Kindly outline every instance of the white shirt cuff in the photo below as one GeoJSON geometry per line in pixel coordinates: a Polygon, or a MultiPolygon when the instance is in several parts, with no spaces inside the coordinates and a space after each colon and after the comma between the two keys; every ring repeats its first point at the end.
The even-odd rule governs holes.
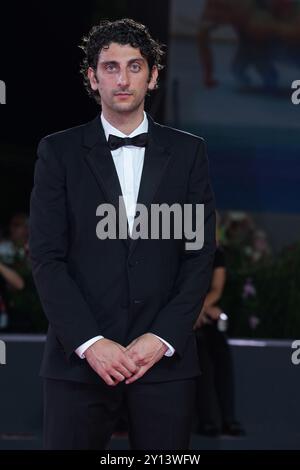
{"type": "Polygon", "coordinates": [[[174,356],[172,355],[175,353],[175,349],[166,341],[157,335],[154,334],[154,333],[150,333],[152,334],[162,341],[168,348],[168,349],[165,353],[164,355],[168,357],[174,356]]]}
{"type": "MultiPolygon", "coordinates": [[[[100,339],[101,339],[105,338],[102,336],[97,336],[87,341],[78,347],[75,351],[78,356],[82,359],[86,359],[85,358],[84,352],[93,344],[100,339]]],[[[175,349],[166,341],[157,335],[150,333],[152,334],[162,341],[168,348],[168,349],[164,355],[168,357],[172,357],[175,352],[175,349]]]]}
{"type": "Polygon", "coordinates": [[[96,336],[89,340],[84,343],[77,348],[76,349],[75,351],[78,356],[82,359],[86,359],[85,358],[84,352],[93,344],[100,339],[102,339],[105,337],[101,336],[96,336]]]}

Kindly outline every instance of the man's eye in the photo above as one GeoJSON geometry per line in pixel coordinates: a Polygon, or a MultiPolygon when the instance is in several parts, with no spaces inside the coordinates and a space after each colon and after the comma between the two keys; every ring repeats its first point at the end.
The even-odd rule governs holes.
{"type": "Polygon", "coordinates": [[[138,63],[135,63],[131,64],[131,70],[134,72],[138,72],[141,68],[141,67],[138,63]]]}
{"type": "Polygon", "coordinates": [[[116,67],[115,65],[111,64],[107,64],[106,66],[106,70],[110,72],[115,71],[116,67]]]}

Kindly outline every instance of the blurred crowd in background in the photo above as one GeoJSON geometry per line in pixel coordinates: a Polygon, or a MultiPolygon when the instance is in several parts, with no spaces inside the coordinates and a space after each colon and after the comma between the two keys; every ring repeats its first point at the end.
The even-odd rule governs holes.
{"type": "MultiPolygon", "coordinates": [[[[226,284],[220,301],[222,308],[230,317],[228,334],[235,337],[253,337],[286,338],[293,337],[293,329],[300,327],[298,316],[295,313],[300,305],[299,293],[296,287],[300,280],[300,246],[296,244],[284,248],[282,252],[273,257],[267,233],[257,226],[251,215],[243,212],[225,212],[218,217],[219,221],[217,237],[225,255],[227,274],[226,284]]],[[[28,242],[28,213],[14,213],[7,225],[0,228],[0,331],[13,332],[44,333],[47,329],[47,321],[44,315],[35,289],[30,266],[28,242]]]]}

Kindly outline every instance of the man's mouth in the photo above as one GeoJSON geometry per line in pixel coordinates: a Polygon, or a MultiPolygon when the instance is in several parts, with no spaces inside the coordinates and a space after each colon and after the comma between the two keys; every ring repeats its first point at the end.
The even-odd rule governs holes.
{"type": "Polygon", "coordinates": [[[128,92],[119,92],[114,94],[116,95],[114,96],[122,96],[120,97],[125,96],[125,97],[127,96],[131,96],[132,94],[128,92]]]}

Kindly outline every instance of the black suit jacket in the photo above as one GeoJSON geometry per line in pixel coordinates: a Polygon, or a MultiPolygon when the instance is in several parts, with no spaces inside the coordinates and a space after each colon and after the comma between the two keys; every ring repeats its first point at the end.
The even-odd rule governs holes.
{"type": "Polygon", "coordinates": [[[104,135],[100,117],[98,115],[92,122],[44,137],[39,144],[30,209],[30,253],[34,278],[45,313],[49,321],[49,327],[41,372],[42,376],[93,383],[101,380],[84,359],[80,359],[74,351],[77,347],[93,337],[100,334],[125,346],[135,338],[147,332],[151,332],[165,339],[176,349],[173,357],[164,357],[145,374],[141,381],[168,381],[198,376],[199,370],[195,338],[192,328],[203,302],[209,285],[215,248],[215,207],[209,180],[207,159],[203,139],[190,134],[157,124],[149,117],[149,144],[146,148],[138,200],[149,208],[152,203],[205,204],[205,243],[201,250],[185,251],[185,239],[142,239],[132,240],[112,239],[100,240],[96,235],[96,226],[99,221],[96,210],[101,203],[111,203],[117,208],[122,193],[114,163],[104,135]]]}

